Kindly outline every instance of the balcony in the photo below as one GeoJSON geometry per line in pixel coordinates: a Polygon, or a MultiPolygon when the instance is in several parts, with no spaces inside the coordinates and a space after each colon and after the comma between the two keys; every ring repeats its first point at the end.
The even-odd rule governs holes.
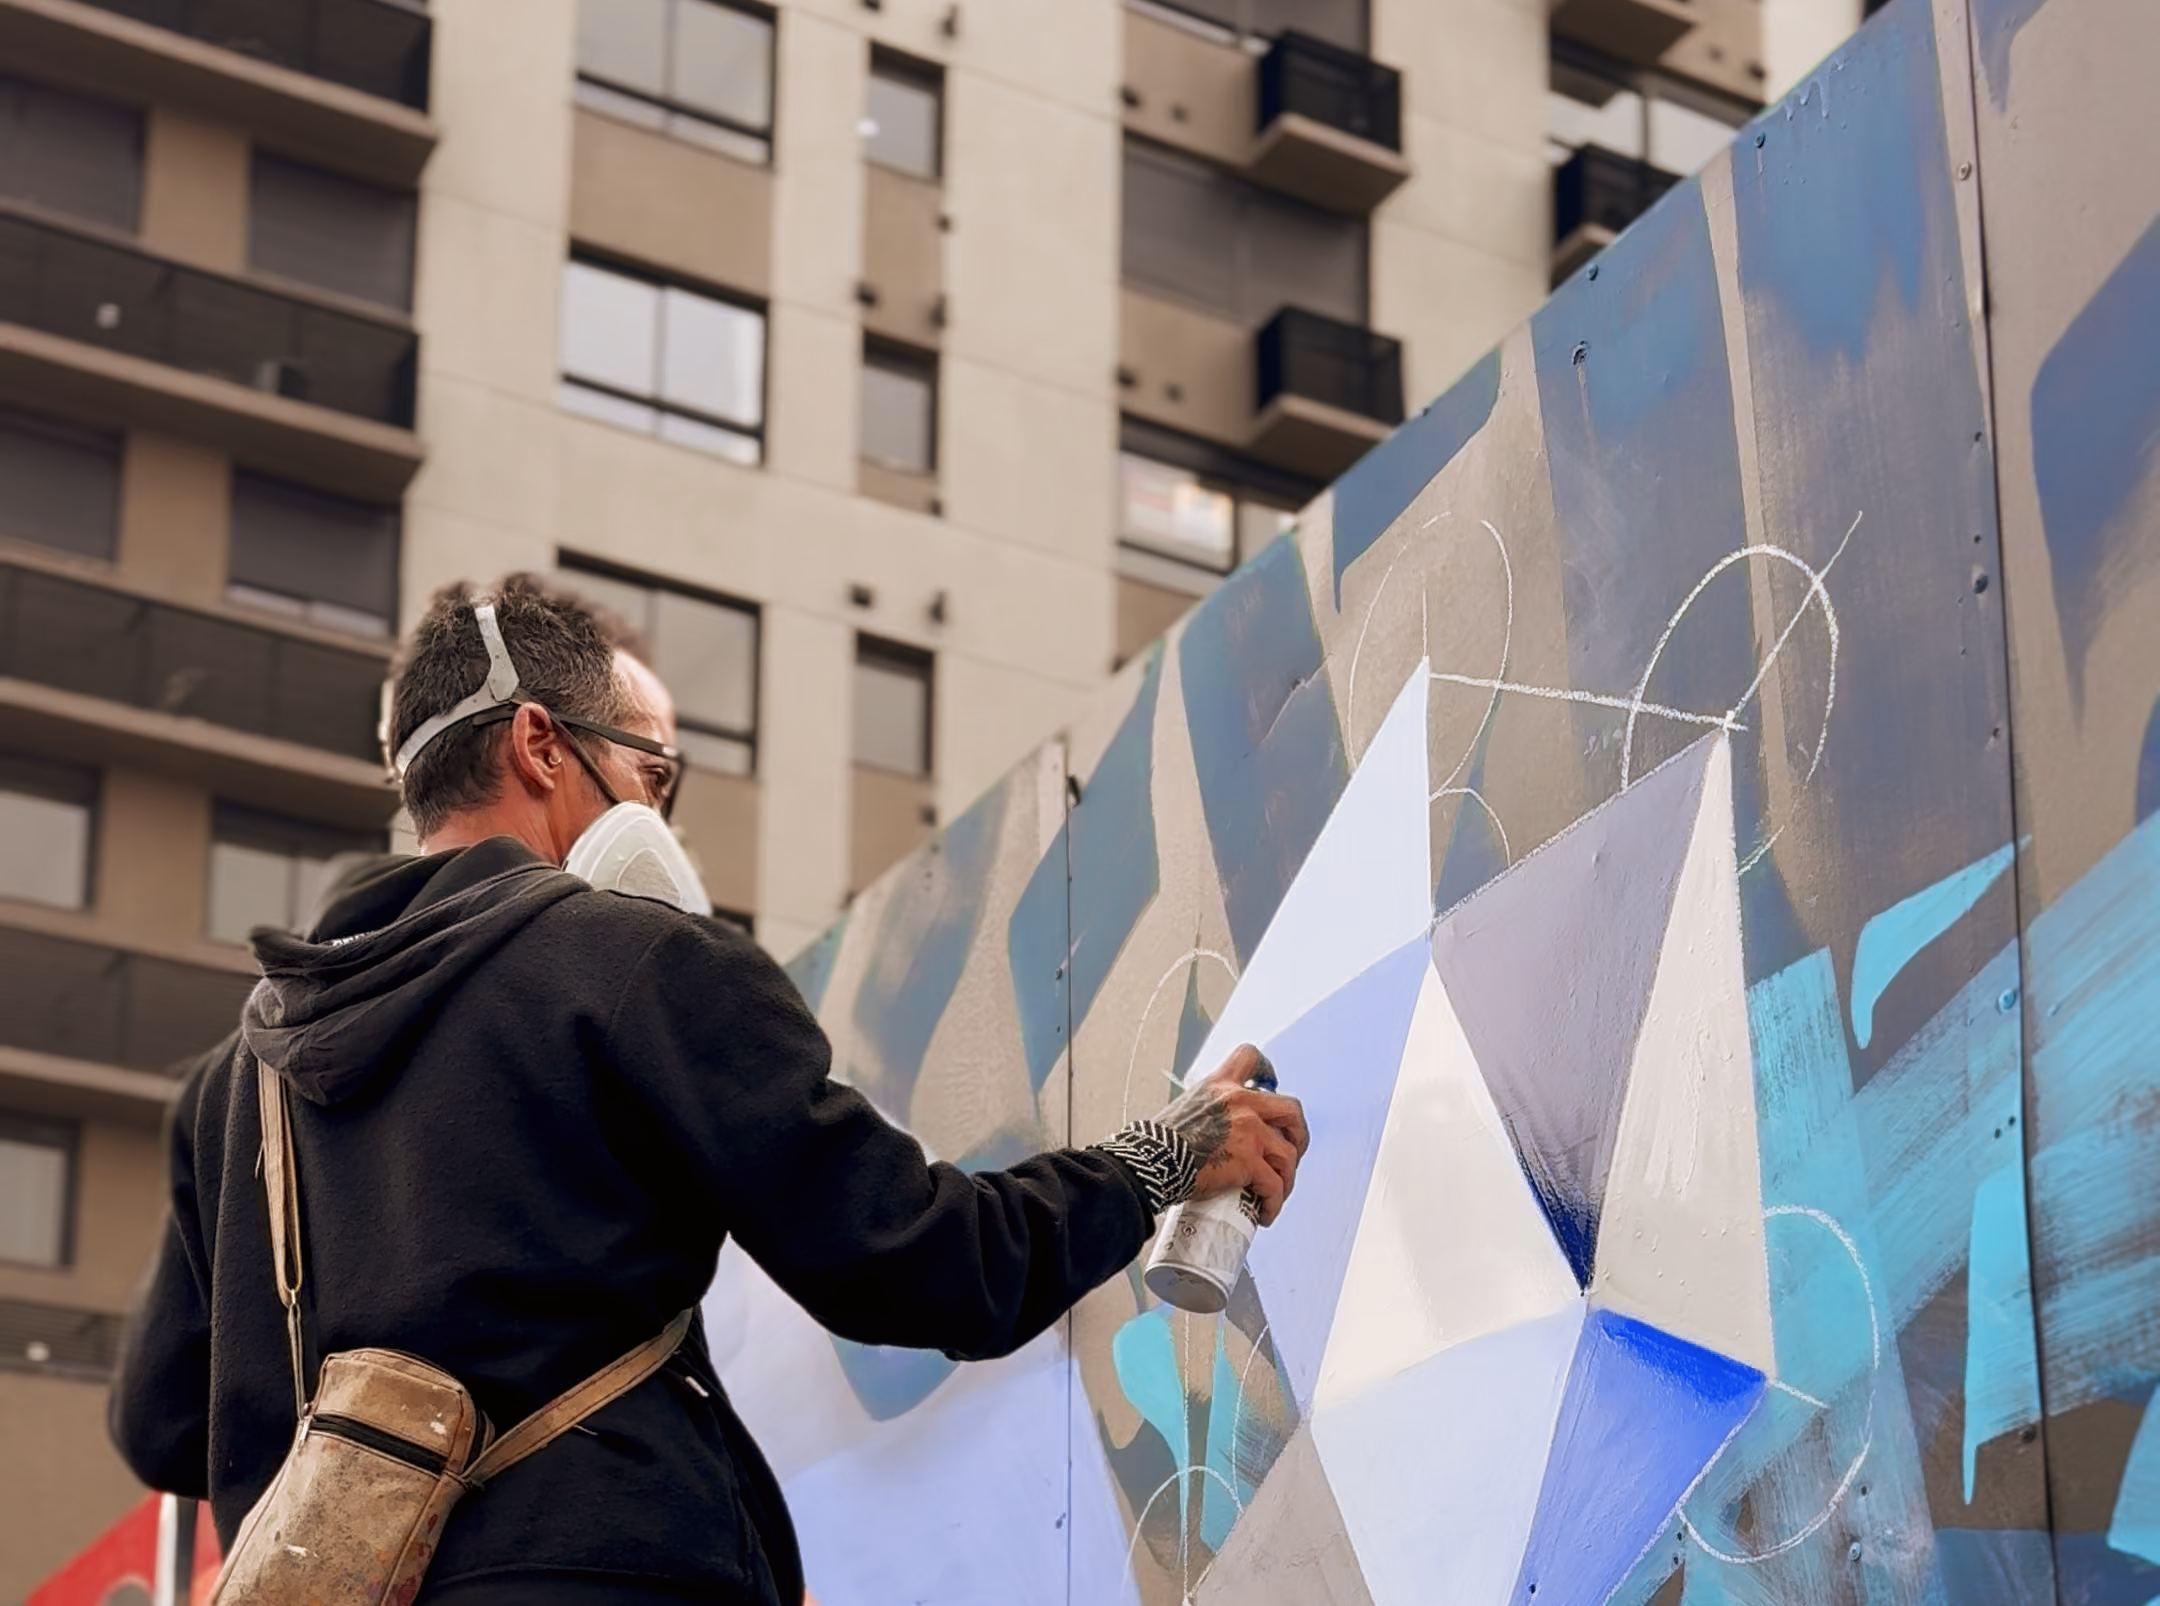
{"type": "Polygon", "coordinates": [[[1656,66],[1662,57],[1698,24],[1697,7],[1688,0],[1549,0],[1550,28],[1555,35],[1581,43],[1633,66],[1656,66]]]}
{"type": "Polygon", "coordinates": [[[1245,449],[1271,463],[1323,481],[1337,476],[1404,420],[1402,349],[1399,340],[1294,307],[1285,307],[1255,336],[1256,416],[1245,449]]]}
{"type": "Polygon", "coordinates": [[[425,9],[393,0],[88,0],[88,4],[228,50],[425,112],[429,100],[431,20],[425,9]]]}
{"type": "Polygon", "coordinates": [[[1554,174],[1554,252],[1551,281],[1556,287],[1590,260],[1681,180],[1641,159],[1622,156],[1595,145],[1583,145],[1554,174]]]}
{"type": "Polygon", "coordinates": [[[0,1045],[69,1060],[160,1073],[214,1045],[232,1030],[256,976],[244,970],[222,970],[12,926],[0,926],[0,972],[11,980],[0,992],[0,1045]]]}
{"type": "Polygon", "coordinates": [[[1401,79],[1398,70],[1294,31],[1276,38],[1257,68],[1257,139],[1245,166],[1256,180],[1315,205],[1355,215],[1367,214],[1410,176],[1401,151],[1401,79]]]}

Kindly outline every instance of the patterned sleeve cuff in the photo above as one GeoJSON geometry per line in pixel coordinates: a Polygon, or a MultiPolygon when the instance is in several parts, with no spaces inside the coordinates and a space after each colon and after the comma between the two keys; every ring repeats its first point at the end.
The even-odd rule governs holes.
{"type": "Polygon", "coordinates": [[[1192,1197],[1200,1170],[1197,1153],[1183,1137],[1158,1121],[1139,1119],[1092,1147],[1125,1162],[1138,1175],[1151,1213],[1158,1217],[1166,1210],[1192,1197]]]}

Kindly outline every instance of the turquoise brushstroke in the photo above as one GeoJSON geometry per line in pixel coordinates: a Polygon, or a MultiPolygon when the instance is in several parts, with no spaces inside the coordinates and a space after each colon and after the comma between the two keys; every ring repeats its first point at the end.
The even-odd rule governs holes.
{"type": "Polygon", "coordinates": [[[2123,1473],[2108,1533],[2108,1546],[2117,1551],[2160,1564],[2160,1393],[2149,1402],[2123,1473]]]}
{"type": "Polygon", "coordinates": [[[1169,1309],[1159,1306],[1135,1316],[1122,1325],[1112,1339],[1112,1359],[1121,1389],[1130,1403],[1164,1439],[1177,1472],[1181,1532],[1190,1500],[1189,1481],[1185,1474],[1191,1452],[1187,1434],[1183,1380],[1178,1367],[1169,1309]]]}
{"type": "Polygon", "coordinates": [[[1213,1475],[1202,1480],[1201,1539],[1210,1550],[1220,1551],[1254,1489],[1239,1476],[1235,1439],[1241,1383],[1231,1365],[1225,1341],[1226,1324],[1218,1323],[1215,1330],[1214,1357],[1205,1458],[1205,1464],[1213,1475]]]}
{"type": "Polygon", "coordinates": [[[1853,960],[1851,1007],[1855,1040],[1865,1049],[1872,1039],[1874,1010],[1881,997],[1905,966],[1967,913],[2014,861],[2014,844],[2009,844],[1873,917],[1862,930],[1853,960]]]}
{"type": "Polygon", "coordinates": [[[1963,1450],[1963,1489],[1967,1505],[1974,1501],[1977,1457],[1980,1446],[2000,1435],[2039,1422],[2041,1410],[2021,1146],[2012,1144],[2012,1157],[1980,1183],[1973,1201],[1968,1283],[1968,1307],[1963,1450]]]}

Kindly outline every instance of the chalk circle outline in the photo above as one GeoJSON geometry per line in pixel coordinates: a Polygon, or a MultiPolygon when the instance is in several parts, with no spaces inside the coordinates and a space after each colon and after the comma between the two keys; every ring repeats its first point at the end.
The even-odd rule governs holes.
{"type": "Polygon", "coordinates": [[[1678,1515],[1688,1539],[1708,1556],[1731,1565],[1747,1567],[1760,1565],[1799,1546],[1825,1527],[1840,1508],[1872,1450],[1872,1442],[1877,1396],[1875,1380],[1880,1371],[1882,1355],[1881,1324],[1873,1285],[1856,1242],[1835,1218],[1812,1206],[1778,1205],[1765,1208],[1764,1218],[1797,1217],[1815,1222],[1839,1241],[1857,1273],[1868,1310],[1871,1345],[1870,1385],[1860,1448],[1822,1509],[1798,1530],[1766,1550],[1752,1554],[1725,1551],[1708,1542],[1687,1513],[1687,1503],[1711,1468],[1707,1466],[1683,1498],[1678,1515]]]}
{"type": "MultiPolygon", "coordinates": [[[[1120,1121],[1131,1120],[1131,1096],[1140,1047],[1153,1011],[1169,981],[1185,967],[1206,959],[1216,961],[1230,978],[1233,992],[1241,977],[1240,969],[1230,957],[1217,950],[1196,945],[1179,956],[1165,971],[1156,984],[1136,1023],[1132,1048],[1128,1060],[1128,1069],[1121,1097],[1120,1121]]],[[[1163,1072],[1173,1091],[1183,1091],[1183,1086],[1174,1067],[1163,1072]]]]}

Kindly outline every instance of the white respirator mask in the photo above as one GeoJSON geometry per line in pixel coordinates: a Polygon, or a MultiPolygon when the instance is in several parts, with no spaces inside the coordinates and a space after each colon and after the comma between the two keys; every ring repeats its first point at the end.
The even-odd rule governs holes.
{"type": "Polygon", "coordinates": [[[710,916],[713,907],[680,841],[658,811],[640,802],[622,802],[601,815],[575,842],[562,868],[597,888],[662,901],[697,916],[710,916]]]}

